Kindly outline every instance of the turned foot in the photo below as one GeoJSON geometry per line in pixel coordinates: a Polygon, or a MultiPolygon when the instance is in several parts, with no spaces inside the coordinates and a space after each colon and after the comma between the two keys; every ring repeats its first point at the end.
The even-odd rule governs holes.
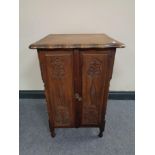
{"type": "Polygon", "coordinates": [[[55,137],[56,135],[54,131],[52,131],[51,134],[52,137],[55,137]]]}
{"type": "Polygon", "coordinates": [[[105,121],[100,125],[99,129],[100,131],[98,136],[101,137],[103,137],[103,133],[105,128],[105,121]]]}
{"type": "Polygon", "coordinates": [[[98,136],[101,137],[103,137],[103,132],[100,132],[98,136]]]}
{"type": "Polygon", "coordinates": [[[51,137],[55,137],[56,136],[54,126],[53,128],[51,124],[49,120],[49,126],[51,134],[51,137]]]}

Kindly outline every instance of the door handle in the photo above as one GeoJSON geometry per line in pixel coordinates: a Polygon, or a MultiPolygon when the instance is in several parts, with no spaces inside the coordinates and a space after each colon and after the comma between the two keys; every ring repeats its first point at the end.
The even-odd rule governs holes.
{"type": "Polygon", "coordinates": [[[79,100],[77,101],[82,101],[82,97],[80,97],[79,93],[75,93],[75,99],[79,100]]]}

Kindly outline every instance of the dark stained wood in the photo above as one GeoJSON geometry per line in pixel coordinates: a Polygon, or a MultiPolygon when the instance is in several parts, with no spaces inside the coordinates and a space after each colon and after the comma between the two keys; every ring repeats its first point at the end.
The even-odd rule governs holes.
{"type": "Polygon", "coordinates": [[[80,53],[78,49],[74,49],[73,51],[74,59],[73,57],[74,63],[74,71],[73,69],[74,77],[74,100],[75,108],[76,118],[75,122],[76,122],[75,126],[78,127],[80,126],[81,114],[80,116],[81,110],[81,106],[82,100],[79,100],[78,96],[82,98],[81,87],[82,89],[81,76],[81,64],[80,53]]]}
{"type": "Polygon", "coordinates": [[[39,48],[38,50],[38,54],[40,65],[41,73],[44,85],[45,94],[46,100],[47,108],[49,119],[49,127],[51,132],[51,136],[54,137],[55,134],[54,129],[54,117],[52,112],[51,99],[49,95],[49,87],[47,79],[47,75],[46,68],[47,68],[45,60],[45,52],[40,52],[39,48]]]}
{"type": "Polygon", "coordinates": [[[98,136],[101,137],[103,136],[103,133],[105,129],[105,125],[106,121],[104,120],[105,121],[101,122],[101,124],[99,128],[100,131],[98,136]]]}
{"type": "Polygon", "coordinates": [[[107,75],[108,75],[106,78],[105,88],[105,92],[103,98],[103,103],[105,104],[102,104],[102,110],[101,114],[102,112],[101,118],[100,127],[104,125],[103,124],[105,125],[105,119],[107,104],[108,97],[109,91],[110,79],[111,81],[113,68],[114,63],[115,53],[116,49],[109,49],[108,55],[109,53],[108,60],[108,64],[107,68],[108,67],[107,71],[108,71],[107,75]]]}
{"type": "Polygon", "coordinates": [[[55,137],[56,136],[55,129],[51,124],[51,121],[49,119],[48,123],[49,121],[49,127],[51,134],[52,137],[55,137]]]}
{"type": "Polygon", "coordinates": [[[116,47],[124,47],[124,44],[116,41],[112,44],[110,43],[114,40],[103,34],[98,34],[94,35],[90,35],[50,35],[45,38],[34,44],[30,45],[30,48],[37,48],[38,52],[38,56],[40,64],[41,73],[44,85],[46,98],[47,108],[49,119],[49,126],[52,137],[55,137],[55,128],[83,127],[98,127],[100,130],[98,137],[103,137],[103,132],[105,128],[105,119],[110,81],[112,77],[113,68],[115,55],[116,47]]]}
{"type": "Polygon", "coordinates": [[[101,121],[102,104],[106,104],[102,102],[105,94],[105,87],[107,80],[106,80],[109,75],[108,74],[108,60],[109,54],[106,52],[102,52],[98,54],[98,52],[96,55],[96,51],[92,50],[84,52],[82,52],[82,61],[83,65],[82,70],[82,84],[83,82],[82,89],[83,98],[82,107],[82,125],[89,124],[99,124],[101,121]]]}
{"type": "Polygon", "coordinates": [[[50,34],[42,39],[30,45],[30,48],[33,49],[43,49],[47,48],[50,49],[67,48],[111,48],[109,47],[122,48],[126,46],[124,44],[109,37],[108,35],[104,34],[50,34]]]}
{"type": "Polygon", "coordinates": [[[57,53],[53,52],[49,53],[49,52],[45,54],[47,67],[48,83],[50,87],[49,90],[50,91],[49,93],[51,97],[51,102],[53,107],[54,121],[54,125],[55,127],[60,126],[74,126],[74,113],[73,108],[74,110],[73,103],[73,78],[73,55],[71,51],[65,51],[63,52],[59,51],[62,53],[57,53]]]}

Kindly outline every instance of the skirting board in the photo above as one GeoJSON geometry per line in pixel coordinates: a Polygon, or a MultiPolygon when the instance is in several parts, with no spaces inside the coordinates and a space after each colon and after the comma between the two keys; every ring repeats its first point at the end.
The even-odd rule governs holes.
{"type": "MultiPolygon", "coordinates": [[[[111,91],[110,90],[108,99],[115,100],[135,100],[135,92],[133,91],[111,91]]],[[[26,98],[29,99],[40,99],[45,98],[44,91],[42,90],[20,90],[19,93],[19,98],[22,99],[26,98]]]]}

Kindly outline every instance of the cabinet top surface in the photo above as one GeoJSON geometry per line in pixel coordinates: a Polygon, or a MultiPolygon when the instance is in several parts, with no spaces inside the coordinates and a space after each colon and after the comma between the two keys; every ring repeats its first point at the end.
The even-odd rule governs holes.
{"type": "Polygon", "coordinates": [[[51,34],[34,43],[29,46],[29,48],[34,49],[49,49],[66,48],[122,48],[126,46],[124,44],[109,37],[108,35],[104,34],[51,34]]]}

